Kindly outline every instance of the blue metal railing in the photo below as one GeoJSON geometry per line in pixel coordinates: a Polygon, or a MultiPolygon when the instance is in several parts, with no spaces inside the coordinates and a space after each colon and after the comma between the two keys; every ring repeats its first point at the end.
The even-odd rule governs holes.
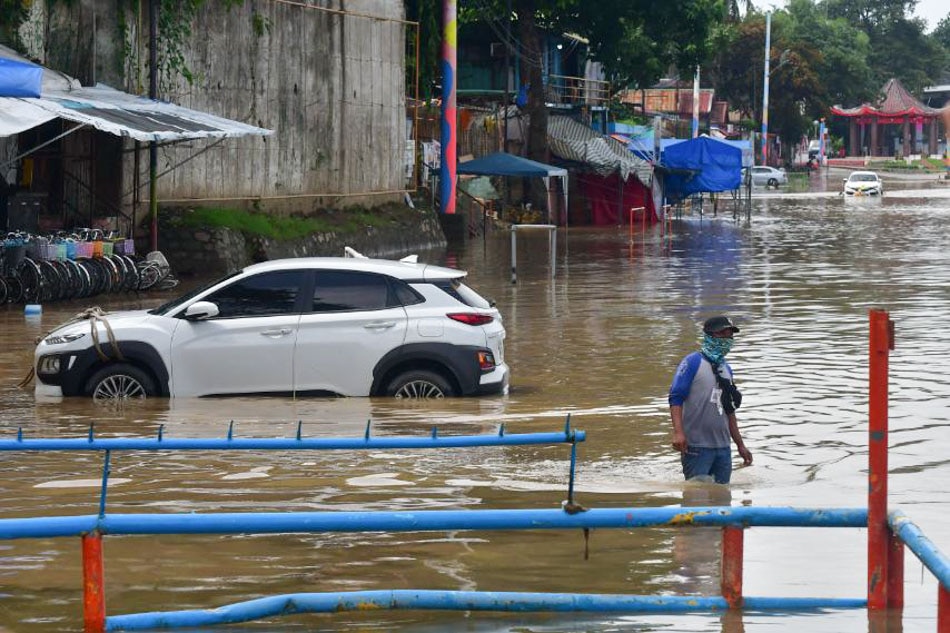
{"type": "MultiPolygon", "coordinates": [[[[370,590],[321,594],[303,593],[276,596],[237,603],[213,609],[144,613],[108,617],[107,631],[153,630],[159,628],[185,628],[240,623],[283,615],[364,611],[368,609],[522,612],[655,613],[726,611],[730,606],[722,596],[650,596],[595,594],[563,594],[426,590],[370,590]]],[[[759,611],[795,610],[804,611],[832,608],[863,608],[867,601],[863,599],[833,599],[748,597],[744,609],[759,611]]]]}
{"type": "MultiPolygon", "coordinates": [[[[607,594],[460,591],[413,589],[288,594],[268,597],[206,609],[105,616],[103,602],[99,619],[87,631],[192,627],[253,621],[278,615],[335,612],[371,608],[543,612],[664,612],[715,611],[739,607],[749,610],[811,610],[825,608],[863,608],[869,605],[866,598],[793,598],[744,596],[741,589],[742,533],[746,527],[822,527],[867,528],[869,512],[864,508],[805,509],[786,507],[689,507],[585,508],[568,503],[560,509],[466,510],[171,514],[106,514],[106,492],[112,451],[223,450],[322,450],[452,448],[569,443],[571,450],[568,501],[573,502],[577,443],[586,439],[585,432],[572,430],[569,417],[562,433],[506,434],[503,425],[496,434],[469,436],[440,436],[434,428],[428,437],[371,437],[369,423],[362,438],[303,438],[300,423],[294,438],[235,438],[232,423],[225,438],[166,438],[161,429],[156,438],[96,438],[92,426],[86,438],[58,439],[25,439],[21,429],[14,440],[0,440],[0,451],[97,451],[105,453],[99,514],[93,515],[0,519],[0,539],[83,537],[84,575],[88,563],[93,570],[89,577],[101,576],[101,544],[91,548],[93,561],[87,561],[86,543],[110,535],[209,534],[246,534],[568,529],[715,526],[723,527],[723,580],[721,596],[647,596],[607,594]],[[727,582],[727,566],[732,574],[727,582]]],[[[950,563],[905,515],[894,511],[890,516],[891,531],[912,550],[939,580],[943,591],[950,585],[950,563]]],[[[101,585],[93,591],[94,597],[103,594],[101,585]]],[[[90,608],[88,581],[85,605],[90,608]]]]}
{"type": "Polygon", "coordinates": [[[385,511],[362,511],[175,514],[129,514],[0,519],[0,539],[74,537],[96,531],[104,535],[185,534],[251,534],[350,532],[397,532],[420,531],[627,528],[692,526],[852,527],[867,527],[867,511],[861,508],[843,509],[802,509],[775,507],[728,507],[670,507],[590,509],[573,514],[560,509],[385,511]]]}

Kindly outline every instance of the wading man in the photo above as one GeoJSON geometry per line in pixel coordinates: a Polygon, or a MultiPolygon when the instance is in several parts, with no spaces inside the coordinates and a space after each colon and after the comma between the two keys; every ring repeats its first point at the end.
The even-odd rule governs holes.
{"type": "Polygon", "coordinates": [[[732,471],[731,442],[735,443],[746,467],[752,463],[752,454],[745,446],[739,430],[735,412],[741,402],[741,395],[734,384],[732,369],[724,360],[732,346],[734,334],[740,331],[727,316],[714,316],[703,323],[703,340],[700,351],[689,354],[680,362],[673,379],[669,394],[670,411],[673,428],[673,447],[680,452],[683,472],[686,479],[711,479],[720,484],[729,483],[732,471]]]}

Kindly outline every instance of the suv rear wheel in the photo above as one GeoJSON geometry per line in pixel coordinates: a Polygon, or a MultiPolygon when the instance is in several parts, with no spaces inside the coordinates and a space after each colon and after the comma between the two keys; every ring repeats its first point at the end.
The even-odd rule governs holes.
{"type": "Polygon", "coordinates": [[[98,370],[86,383],[86,393],[96,400],[110,400],[138,398],[142,399],[158,395],[153,379],[144,371],[132,365],[125,363],[116,363],[104,367],[98,370]]]}
{"type": "Polygon", "coordinates": [[[388,385],[386,389],[386,395],[398,398],[427,399],[453,397],[457,395],[449,382],[442,376],[435,372],[427,370],[410,370],[396,376],[388,385]]]}

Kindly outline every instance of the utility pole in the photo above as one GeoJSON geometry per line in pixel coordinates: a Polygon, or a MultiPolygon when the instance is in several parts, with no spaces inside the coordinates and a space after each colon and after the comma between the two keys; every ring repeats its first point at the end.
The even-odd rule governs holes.
{"type": "Polygon", "coordinates": [[[698,64],[695,71],[693,87],[692,131],[692,138],[697,138],[699,133],[699,123],[700,79],[700,67],[698,64]]]}
{"type": "Polygon", "coordinates": [[[765,48],[765,54],[763,80],[763,93],[762,124],[761,147],[761,164],[765,166],[768,162],[767,134],[768,132],[768,112],[769,90],[770,60],[770,43],[771,13],[766,11],[765,48]]]}
{"type": "MultiPolygon", "coordinates": [[[[158,161],[157,148],[157,142],[153,140],[149,142],[149,198],[151,225],[150,234],[150,251],[158,251],[158,212],[157,189],[157,165],[158,161]]],[[[157,77],[158,73],[157,54],[157,31],[159,18],[160,0],[149,0],[149,99],[157,100],[157,77]]]]}
{"type": "Polygon", "coordinates": [[[511,0],[506,0],[506,22],[505,29],[506,39],[504,43],[505,51],[505,71],[504,80],[505,84],[504,111],[504,117],[503,140],[502,151],[507,153],[508,149],[508,111],[510,99],[510,94],[512,86],[511,77],[510,51],[511,33],[511,21],[512,11],[511,0]]]}

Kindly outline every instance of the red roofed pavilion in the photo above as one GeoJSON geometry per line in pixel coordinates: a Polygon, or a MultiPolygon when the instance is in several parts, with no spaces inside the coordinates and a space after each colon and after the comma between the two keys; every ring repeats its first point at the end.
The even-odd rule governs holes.
{"type": "Polygon", "coordinates": [[[882,97],[876,105],[866,104],[853,108],[831,107],[831,112],[836,115],[849,118],[849,133],[848,154],[857,157],[867,152],[872,156],[889,156],[895,154],[899,142],[903,157],[915,153],[938,154],[938,122],[942,111],[925,105],[907,91],[898,79],[892,78],[882,88],[882,97]],[[924,129],[927,125],[927,145],[924,153],[924,129]]]}

